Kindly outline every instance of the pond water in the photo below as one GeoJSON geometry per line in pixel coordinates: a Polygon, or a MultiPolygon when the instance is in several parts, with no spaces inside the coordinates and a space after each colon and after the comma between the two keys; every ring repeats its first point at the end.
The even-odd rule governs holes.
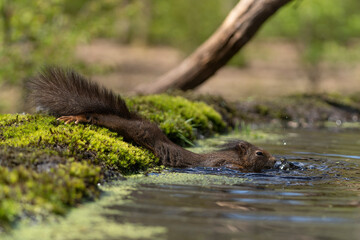
{"type": "Polygon", "coordinates": [[[278,168],[260,173],[243,173],[227,169],[207,169],[203,168],[185,169],[173,169],[165,173],[153,173],[146,177],[137,176],[110,186],[103,186],[104,195],[98,202],[86,204],[72,211],[66,218],[35,226],[19,227],[9,239],[180,239],[343,239],[360,239],[360,144],[359,131],[341,130],[312,131],[303,130],[299,131],[278,132],[280,139],[257,143],[275,155],[279,159],[285,159],[291,164],[277,164],[278,168]]]}

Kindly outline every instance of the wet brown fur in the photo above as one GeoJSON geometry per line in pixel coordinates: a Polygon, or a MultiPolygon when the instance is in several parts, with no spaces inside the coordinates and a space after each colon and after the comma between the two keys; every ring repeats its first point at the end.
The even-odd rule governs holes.
{"type": "Polygon", "coordinates": [[[36,107],[47,111],[51,114],[60,117],[60,120],[67,122],[79,122],[95,124],[106,127],[120,134],[126,139],[146,148],[153,152],[161,161],[163,165],[173,167],[192,167],[196,166],[213,167],[218,167],[223,166],[244,171],[253,171],[257,172],[274,165],[274,159],[268,152],[249,143],[244,141],[237,141],[229,144],[219,151],[205,154],[199,154],[193,153],[171,142],[156,124],[152,123],[147,120],[140,117],[135,113],[129,111],[124,101],[121,97],[116,95],[111,91],[92,82],[71,70],[65,70],[55,67],[48,67],[39,76],[28,81],[27,86],[29,90],[29,96],[36,107]]]}

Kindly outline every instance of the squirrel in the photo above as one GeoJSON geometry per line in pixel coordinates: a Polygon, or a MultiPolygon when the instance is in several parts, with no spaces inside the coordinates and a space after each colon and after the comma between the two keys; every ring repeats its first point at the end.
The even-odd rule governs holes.
{"type": "Polygon", "coordinates": [[[46,67],[38,76],[31,79],[27,82],[27,87],[29,91],[29,97],[38,109],[44,110],[50,114],[55,116],[66,124],[73,122],[76,124],[81,123],[88,124],[92,124],[105,127],[123,136],[126,141],[130,141],[147,149],[154,153],[160,160],[164,166],[179,168],[194,167],[198,166],[205,167],[226,167],[246,172],[259,172],[264,169],[273,167],[276,159],[266,151],[247,142],[241,140],[227,144],[224,148],[211,153],[201,154],[197,154],[187,150],[170,141],[157,125],[141,117],[136,112],[130,112],[124,100],[110,90],[91,81],[79,74],[71,70],[57,67],[46,67]]]}

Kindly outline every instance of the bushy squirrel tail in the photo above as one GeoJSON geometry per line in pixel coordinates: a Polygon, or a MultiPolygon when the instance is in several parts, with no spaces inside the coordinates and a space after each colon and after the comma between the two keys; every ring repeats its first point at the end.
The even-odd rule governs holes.
{"type": "Polygon", "coordinates": [[[46,67],[38,76],[29,80],[26,85],[29,91],[29,95],[30,99],[37,108],[44,110],[53,115],[58,116],[77,115],[89,113],[106,114],[112,114],[120,116],[124,118],[136,118],[136,114],[131,113],[128,109],[125,102],[120,96],[116,95],[111,91],[87,79],[74,71],[57,67],[46,67]]]}

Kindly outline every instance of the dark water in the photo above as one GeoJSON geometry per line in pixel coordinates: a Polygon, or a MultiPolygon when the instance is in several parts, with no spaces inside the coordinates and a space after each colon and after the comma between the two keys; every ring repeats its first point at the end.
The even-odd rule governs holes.
{"type": "Polygon", "coordinates": [[[246,178],[250,180],[243,183],[234,185],[206,186],[198,186],[175,184],[142,184],[131,195],[133,202],[127,205],[118,206],[114,205],[108,207],[114,211],[106,216],[116,221],[128,221],[150,226],[164,226],[167,230],[164,236],[168,239],[345,239],[360,239],[360,173],[360,143],[359,132],[349,131],[300,131],[285,134],[281,144],[272,142],[260,144],[266,149],[275,154],[278,159],[286,159],[293,164],[292,169],[286,170],[277,169],[259,173],[242,173],[226,169],[210,169],[198,168],[172,171],[194,174],[206,174],[223,175],[234,178],[246,178]],[[117,215],[118,210],[121,214],[117,215]]]}
{"type": "Polygon", "coordinates": [[[84,206],[74,211],[60,223],[56,223],[49,227],[41,227],[36,231],[32,228],[18,233],[14,238],[23,240],[25,235],[34,237],[28,239],[170,239],[174,240],[193,239],[343,239],[360,239],[360,144],[359,131],[305,131],[281,132],[281,139],[258,144],[271,152],[278,158],[290,162],[289,169],[274,169],[259,173],[243,173],[227,169],[207,169],[203,168],[185,169],[174,169],[168,174],[152,174],[144,180],[128,180],[112,187],[99,202],[84,206]],[[91,209],[82,213],[82,209],[91,209]],[[209,180],[214,175],[216,180],[209,180]]]}

